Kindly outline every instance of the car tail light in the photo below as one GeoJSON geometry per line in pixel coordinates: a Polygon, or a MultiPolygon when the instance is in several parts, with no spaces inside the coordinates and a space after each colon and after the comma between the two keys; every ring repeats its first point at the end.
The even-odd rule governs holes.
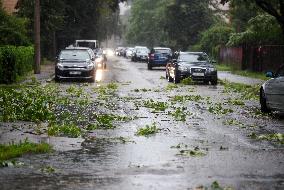
{"type": "Polygon", "coordinates": [[[152,60],[154,59],[154,54],[150,54],[149,58],[152,60]]]}

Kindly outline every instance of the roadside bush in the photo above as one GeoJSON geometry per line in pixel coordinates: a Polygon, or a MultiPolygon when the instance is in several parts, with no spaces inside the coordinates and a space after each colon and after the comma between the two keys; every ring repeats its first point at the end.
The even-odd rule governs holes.
{"type": "Polygon", "coordinates": [[[6,46],[2,46],[4,47],[0,47],[0,77],[1,75],[0,82],[2,84],[7,84],[11,83],[16,82],[19,77],[24,75],[29,72],[32,71],[33,66],[34,52],[33,47],[24,47],[6,46]]]}

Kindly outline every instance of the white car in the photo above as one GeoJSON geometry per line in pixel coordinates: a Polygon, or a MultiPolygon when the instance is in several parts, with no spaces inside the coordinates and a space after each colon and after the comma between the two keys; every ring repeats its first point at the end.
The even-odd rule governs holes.
{"type": "Polygon", "coordinates": [[[271,78],[262,85],[260,89],[260,97],[261,111],[265,113],[268,113],[272,111],[276,111],[283,112],[284,114],[284,65],[282,65],[275,74],[271,72],[267,72],[266,76],[271,78]]]}
{"type": "Polygon", "coordinates": [[[126,58],[131,58],[133,54],[134,48],[127,48],[126,53],[126,58]]]}
{"type": "Polygon", "coordinates": [[[147,62],[148,58],[148,55],[150,51],[147,47],[143,46],[135,46],[132,57],[131,56],[131,61],[135,61],[133,62],[139,61],[143,61],[147,62]]]}

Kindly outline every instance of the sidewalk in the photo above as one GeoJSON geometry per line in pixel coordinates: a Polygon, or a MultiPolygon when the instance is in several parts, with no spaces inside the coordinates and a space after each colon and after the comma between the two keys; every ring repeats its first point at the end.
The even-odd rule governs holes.
{"type": "Polygon", "coordinates": [[[42,83],[44,82],[48,82],[49,81],[54,77],[55,69],[55,68],[53,64],[50,64],[46,65],[41,65],[41,73],[39,74],[34,74],[35,78],[42,83]]]}
{"type": "Polygon", "coordinates": [[[233,74],[229,71],[218,71],[218,78],[222,80],[226,80],[230,82],[239,83],[241,83],[249,85],[261,85],[264,81],[260,79],[258,79],[242,76],[234,74],[233,74]]]}

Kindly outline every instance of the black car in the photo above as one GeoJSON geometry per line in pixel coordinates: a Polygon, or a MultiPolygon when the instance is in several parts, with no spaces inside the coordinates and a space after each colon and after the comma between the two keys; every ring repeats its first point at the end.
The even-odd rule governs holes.
{"type": "Polygon", "coordinates": [[[62,50],[59,55],[57,59],[57,62],[55,68],[55,81],[59,81],[63,79],[85,79],[89,80],[92,82],[96,81],[95,80],[96,68],[95,60],[95,56],[94,51],[88,48],[76,47],[78,48],[71,48],[62,50]]]}
{"type": "Polygon", "coordinates": [[[180,52],[176,55],[176,59],[174,59],[166,65],[166,77],[170,83],[172,81],[179,84],[180,80],[189,77],[195,81],[202,81],[206,83],[210,82],[212,85],[216,85],[218,80],[217,75],[217,71],[213,64],[214,62],[210,60],[207,54],[203,52],[180,52]]]}
{"type": "Polygon", "coordinates": [[[150,70],[154,67],[165,67],[170,59],[171,59],[172,55],[172,50],[170,48],[160,47],[154,47],[149,54],[148,59],[148,69],[150,70]]]}

